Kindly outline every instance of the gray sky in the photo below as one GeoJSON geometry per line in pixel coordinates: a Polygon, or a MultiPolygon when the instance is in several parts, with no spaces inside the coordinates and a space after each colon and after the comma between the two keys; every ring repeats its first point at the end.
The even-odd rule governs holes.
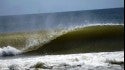
{"type": "Polygon", "coordinates": [[[13,15],[26,14],[41,13],[56,12],[70,11],[85,10],[96,9],[111,8],[124,7],[124,0],[0,0],[0,15],[13,15]]]}

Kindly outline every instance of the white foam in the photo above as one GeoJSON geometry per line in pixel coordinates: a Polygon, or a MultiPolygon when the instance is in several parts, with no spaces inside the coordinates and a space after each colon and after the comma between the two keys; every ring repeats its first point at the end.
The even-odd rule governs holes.
{"type": "Polygon", "coordinates": [[[73,66],[78,65],[82,65],[86,67],[88,66],[88,69],[91,65],[92,67],[101,66],[107,66],[110,64],[105,62],[108,60],[112,60],[125,62],[124,61],[124,52],[122,51],[119,52],[108,52],[94,53],[76,54],[60,55],[53,55],[37,56],[28,57],[22,58],[24,57],[9,59],[0,59],[0,67],[5,68],[7,68],[11,65],[16,65],[20,67],[26,69],[24,68],[29,68],[39,62],[45,63],[48,67],[49,66],[57,67],[62,64],[67,64],[73,66]]]}
{"type": "Polygon", "coordinates": [[[1,48],[0,49],[0,56],[10,56],[13,55],[11,56],[16,55],[21,53],[21,51],[13,47],[9,46],[1,48]]]}

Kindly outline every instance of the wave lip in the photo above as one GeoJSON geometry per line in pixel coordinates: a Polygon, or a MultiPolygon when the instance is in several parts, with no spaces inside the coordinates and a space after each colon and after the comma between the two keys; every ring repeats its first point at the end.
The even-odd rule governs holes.
{"type": "Polygon", "coordinates": [[[1,48],[0,49],[0,56],[3,57],[10,56],[14,56],[22,53],[21,52],[21,51],[13,47],[9,46],[1,48]]]}

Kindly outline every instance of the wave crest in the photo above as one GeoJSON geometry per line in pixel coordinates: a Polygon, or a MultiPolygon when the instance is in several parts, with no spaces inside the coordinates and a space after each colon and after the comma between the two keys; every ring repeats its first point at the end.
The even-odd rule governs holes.
{"type": "Polygon", "coordinates": [[[37,47],[37,49],[33,49],[26,53],[34,54],[32,53],[40,54],[44,53],[53,54],[53,53],[57,54],[62,53],[60,54],[65,53],[74,53],[91,52],[95,52],[112,51],[121,51],[123,48],[123,42],[124,26],[122,25],[116,24],[112,25],[114,24],[108,25],[110,24],[106,24],[102,25],[94,25],[79,27],[72,27],[75,29],[68,30],[67,28],[66,33],[64,29],[64,34],[62,31],[62,35],[60,31],[60,35],[57,36],[50,40],[49,38],[49,42],[43,44],[43,43],[38,44],[40,45],[35,46],[33,47],[37,47]]]}

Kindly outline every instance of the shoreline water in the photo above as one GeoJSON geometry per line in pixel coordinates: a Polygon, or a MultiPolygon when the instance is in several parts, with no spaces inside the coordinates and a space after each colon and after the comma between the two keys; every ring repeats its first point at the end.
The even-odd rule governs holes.
{"type": "Polygon", "coordinates": [[[41,69],[46,70],[46,69],[51,70],[65,69],[69,69],[73,70],[78,69],[78,70],[83,69],[87,70],[90,69],[94,70],[98,69],[98,67],[103,69],[106,70],[104,69],[115,70],[113,69],[121,70],[125,68],[120,66],[121,65],[113,64],[109,64],[111,63],[106,61],[122,62],[124,62],[124,51],[118,51],[116,52],[106,52],[90,53],[86,53],[74,54],[58,55],[52,55],[38,56],[24,57],[26,58],[22,57],[17,58],[15,57],[11,59],[0,59],[0,68],[2,69],[6,68],[7,69],[11,66],[13,66],[14,69],[24,70],[27,69],[35,70],[38,67],[41,69]],[[34,66],[35,65],[36,65],[39,64],[39,66],[34,66]],[[43,64],[43,66],[41,65],[40,67],[40,64],[43,64]]]}

